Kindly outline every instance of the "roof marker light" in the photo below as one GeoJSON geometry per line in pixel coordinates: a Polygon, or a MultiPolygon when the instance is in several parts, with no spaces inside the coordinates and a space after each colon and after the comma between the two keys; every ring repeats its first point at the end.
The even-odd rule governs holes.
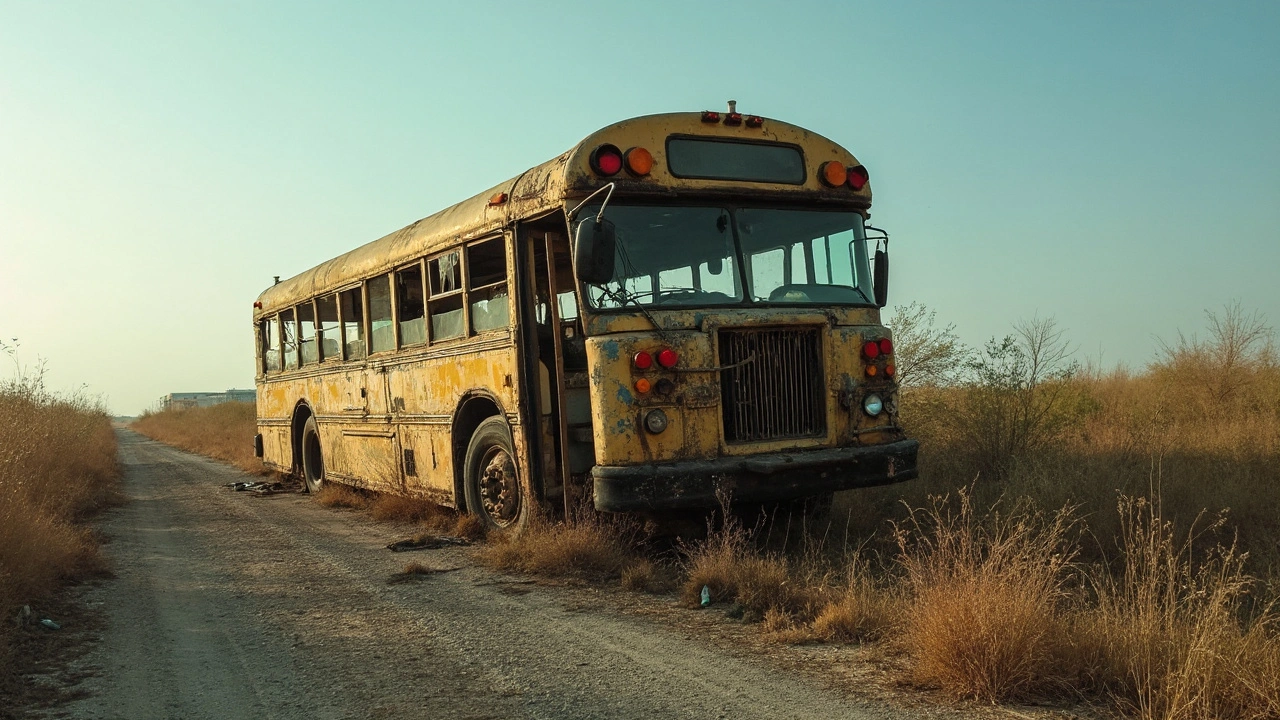
{"type": "Polygon", "coordinates": [[[597,147],[590,156],[590,163],[593,170],[598,174],[604,176],[611,176],[617,174],[623,168],[623,157],[621,151],[615,146],[608,144],[597,147]]]}
{"type": "Polygon", "coordinates": [[[740,126],[743,122],[743,115],[740,113],[733,112],[726,114],[724,120],[724,125],[729,126],[740,126]]]}
{"type": "Polygon", "coordinates": [[[748,116],[745,120],[746,127],[751,128],[757,128],[762,127],[764,120],[761,116],[748,116]]]}
{"type": "Polygon", "coordinates": [[[634,147],[626,151],[625,158],[626,167],[631,174],[638,176],[644,176],[649,174],[653,165],[653,158],[651,153],[647,149],[640,147],[634,147]]]}
{"type": "Polygon", "coordinates": [[[830,187],[839,187],[845,184],[847,177],[847,172],[843,164],[837,161],[828,161],[821,165],[819,171],[819,176],[824,184],[830,187]]]}
{"type": "Polygon", "coordinates": [[[869,174],[865,167],[860,164],[849,169],[848,174],[848,183],[851,188],[856,191],[862,190],[866,185],[869,179],[869,174]]]}
{"type": "Polygon", "coordinates": [[[715,111],[703,111],[701,119],[705,123],[720,123],[720,114],[715,111]]]}

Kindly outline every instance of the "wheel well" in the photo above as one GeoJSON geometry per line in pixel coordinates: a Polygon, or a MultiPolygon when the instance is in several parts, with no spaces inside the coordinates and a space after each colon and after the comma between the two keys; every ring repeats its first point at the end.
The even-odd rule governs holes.
{"type": "Polygon", "coordinates": [[[301,471],[302,465],[302,435],[306,422],[313,414],[309,406],[303,401],[299,401],[294,411],[291,426],[291,442],[292,456],[291,473],[297,473],[301,471]]]}
{"type": "Polygon", "coordinates": [[[472,436],[477,428],[485,419],[503,414],[496,401],[486,395],[472,395],[464,398],[455,413],[452,432],[452,452],[455,484],[454,493],[456,506],[459,511],[465,511],[464,468],[466,451],[472,436]]]}

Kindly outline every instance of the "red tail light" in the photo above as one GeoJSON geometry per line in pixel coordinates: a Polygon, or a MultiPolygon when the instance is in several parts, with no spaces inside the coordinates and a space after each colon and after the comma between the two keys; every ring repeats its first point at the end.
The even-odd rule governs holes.
{"type": "Polygon", "coordinates": [[[879,350],[881,354],[888,355],[892,354],[894,350],[893,344],[891,340],[887,338],[879,340],[879,350]]]}
{"type": "Polygon", "coordinates": [[[642,351],[635,354],[633,358],[633,364],[636,369],[645,370],[653,366],[653,357],[647,352],[642,351]]]}
{"type": "Polygon", "coordinates": [[[657,356],[657,360],[660,365],[665,368],[670,368],[675,366],[678,361],[678,354],[673,350],[667,348],[660,351],[657,356]]]}
{"type": "Polygon", "coordinates": [[[869,179],[868,171],[861,164],[849,169],[847,180],[849,186],[856,191],[859,191],[865,187],[869,179]]]}
{"type": "Polygon", "coordinates": [[[874,341],[867,341],[863,347],[863,353],[866,358],[873,359],[877,357],[880,353],[880,348],[878,343],[874,341]]]}
{"type": "Polygon", "coordinates": [[[590,158],[592,169],[598,174],[604,176],[611,176],[617,174],[623,168],[623,156],[620,150],[615,146],[606,144],[595,149],[590,158]]]}

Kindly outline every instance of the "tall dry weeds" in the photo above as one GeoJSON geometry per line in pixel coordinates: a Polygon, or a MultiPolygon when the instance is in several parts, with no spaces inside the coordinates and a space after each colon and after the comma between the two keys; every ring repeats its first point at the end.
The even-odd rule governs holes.
{"type": "Polygon", "coordinates": [[[132,423],[133,429],[156,440],[176,447],[230,463],[248,473],[262,475],[268,474],[261,461],[254,454],[253,439],[256,432],[256,408],[253,403],[230,402],[203,408],[172,408],[161,411],[144,413],[132,423]]]}
{"type": "Polygon", "coordinates": [[[84,523],[94,511],[120,500],[115,440],[107,413],[97,401],[78,395],[63,396],[46,390],[41,371],[27,372],[20,368],[17,376],[0,384],[0,614],[0,694],[14,670],[7,645],[15,627],[11,621],[18,606],[43,600],[67,582],[100,571],[104,565],[98,551],[98,543],[84,523]]]}
{"type": "Polygon", "coordinates": [[[1059,604],[1063,601],[1074,552],[1068,537],[1075,521],[1068,509],[1049,515],[1022,506],[1007,514],[976,512],[969,493],[961,489],[954,503],[938,497],[926,508],[913,510],[906,522],[898,526],[899,561],[912,596],[904,635],[911,652],[918,681],[937,686],[952,696],[991,703],[1048,692],[1055,682],[1054,655],[1062,634],[1059,604]]]}
{"type": "Polygon", "coordinates": [[[1272,604],[1250,603],[1255,581],[1244,572],[1244,558],[1234,546],[1211,543],[1203,550],[1197,546],[1223,521],[1221,517],[1178,536],[1172,523],[1162,516],[1159,502],[1125,497],[1119,501],[1122,535],[1119,572],[1111,573],[1104,568],[1092,574],[1098,601],[1075,620],[1075,634],[1086,681],[1111,694],[1125,713],[1144,720],[1191,720],[1195,718],[1280,718],[1280,637],[1277,633],[1280,618],[1272,604]]]}

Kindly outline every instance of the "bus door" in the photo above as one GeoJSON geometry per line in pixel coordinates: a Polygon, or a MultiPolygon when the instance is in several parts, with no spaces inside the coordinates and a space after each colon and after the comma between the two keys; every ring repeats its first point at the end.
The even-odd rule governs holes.
{"type": "Polygon", "coordinates": [[[584,343],[571,267],[570,253],[562,216],[556,215],[553,222],[532,224],[524,228],[524,248],[531,261],[528,265],[529,306],[525,314],[530,331],[525,333],[528,371],[534,378],[531,387],[536,388],[531,406],[540,428],[540,457],[535,461],[542,474],[544,495],[550,500],[561,499],[568,511],[577,501],[577,493],[564,490],[579,487],[580,476],[588,472],[594,463],[584,343]]]}

